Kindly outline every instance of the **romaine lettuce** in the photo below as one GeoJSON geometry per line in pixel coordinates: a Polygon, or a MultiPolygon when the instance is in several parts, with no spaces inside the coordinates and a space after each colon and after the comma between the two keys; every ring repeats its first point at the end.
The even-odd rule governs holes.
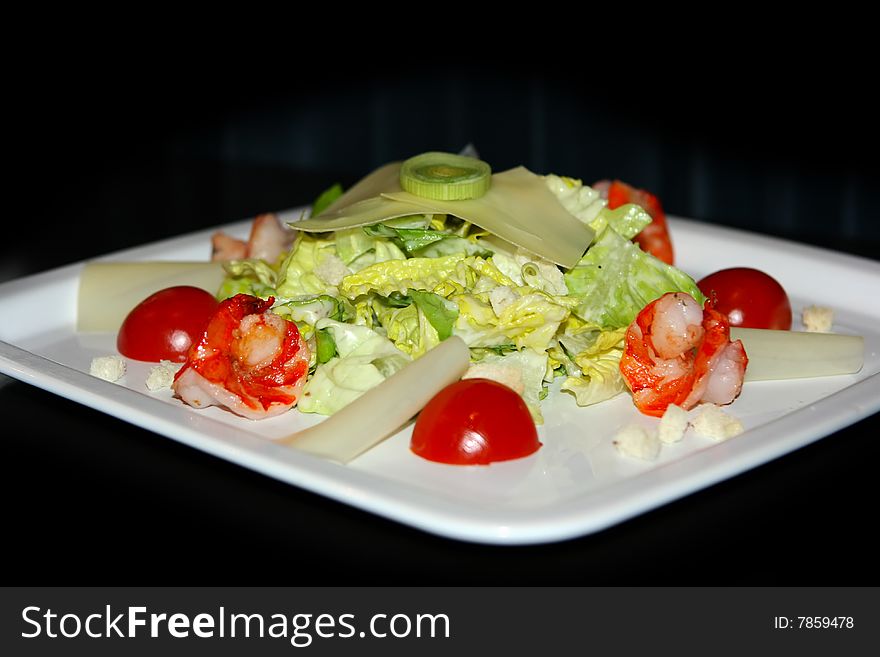
{"type": "Polygon", "coordinates": [[[329,319],[320,319],[316,325],[318,332],[327,331],[332,337],[337,355],[326,362],[318,365],[313,375],[306,385],[298,407],[303,412],[329,415],[337,411],[406,365],[412,359],[397,348],[387,339],[368,327],[344,323],[329,319]]]}
{"type": "Polygon", "coordinates": [[[599,192],[584,184],[579,180],[567,177],[562,177],[552,174],[545,176],[547,186],[567,211],[585,223],[589,225],[606,205],[606,201],[601,198],[599,192]]]}
{"type": "Polygon", "coordinates": [[[567,372],[569,375],[562,384],[561,389],[573,394],[579,406],[591,405],[611,398],[624,391],[626,387],[619,370],[619,362],[623,352],[625,329],[610,331],[600,331],[587,327],[573,334],[560,336],[559,340],[567,353],[574,360],[577,370],[567,372]]]}
{"type": "Polygon", "coordinates": [[[393,260],[377,263],[345,277],[340,286],[340,292],[351,299],[373,291],[382,296],[387,296],[395,291],[405,295],[411,289],[419,289],[437,293],[444,297],[454,292],[463,292],[475,283],[479,275],[465,261],[465,256],[454,255],[438,258],[411,258],[404,260],[393,260]]]}
{"type": "Polygon", "coordinates": [[[490,303],[473,294],[455,295],[450,299],[459,305],[459,316],[455,325],[455,334],[460,336],[471,347],[493,347],[513,343],[518,349],[529,348],[541,352],[546,350],[557,331],[561,322],[566,319],[570,311],[563,296],[555,298],[540,292],[530,292],[505,305],[500,313],[496,314],[490,303]]]}
{"type": "Polygon", "coordinates": [[[244,259],[226,262],[223,266],[226,276],[217,294],[219,300],[223,300],[239,294],[247,294],[260,297],[265,299],[276,294],[275,288],[277,276],[271,266],[261,259],[244,259]]]}
{"type": "Polygon", "coordinates": [[[548,356],[546,352],[540,352],[527,348],[502,355],[492,353],[484,355],[477,363],[473,365],[465,377],[473,377],[487,378],[501,382],[517,391],[526,403],[536,423],[543,424],[543,417],[540,410],[540,400],[544,397],[548,375],[548,356]]]}
{"type": "Polygon", "coordinates": [[[321,239],[301,233],[281,265],[276,289],[278,296],[285,298],[293,298],[301,296],[325,294],[336,297],[338,282],[350,271],[337,255],[334,242],[329,239],[321,239]]]}
{"type": "Polygon", "coordinates": [[[304,323],[314,327],[320,319],[329,318],[342,321],[343,315],[343,309],[341,301],[334,297],[326,295],[314,296],[288,300],[273,307],[273,312],[299,324],[304,323]]]}
{"type": "Polygon", "coordinates": [[[578,264],[564,275],[570,294],[578,298],[579,302],[573,312],[583,320],[602,328],[614,329],[628,326],[645,305],[666,293],[682,291],[690,294],[702,305],[704,298],[693,279],[679,270],[642,251],[639,247],[610,228],[606,228],[578,264]]]}

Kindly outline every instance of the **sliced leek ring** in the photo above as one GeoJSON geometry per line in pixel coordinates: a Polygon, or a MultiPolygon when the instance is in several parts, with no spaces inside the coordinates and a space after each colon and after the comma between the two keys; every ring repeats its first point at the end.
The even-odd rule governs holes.
{"type": "Polygon", "coordinates": [[[474,158],[442,152],[429,152],[407,159],[400,168],[400,185],[406,191],[420,197],[435,200],[466,200],[482,197],[491,187],[491,167],[485,162],[474,158]]]}

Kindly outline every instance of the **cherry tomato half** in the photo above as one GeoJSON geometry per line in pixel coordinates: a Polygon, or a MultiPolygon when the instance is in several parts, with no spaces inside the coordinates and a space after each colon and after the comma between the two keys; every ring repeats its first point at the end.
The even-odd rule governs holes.
{"type": "Polygon", "coordinates": [[[459,381],[441,390],[422,410],[415,425],[411,442],[411,451],[428,460],[455,465],[481,465],[524,457],[541,448],[534,422],[523,399],[513,389],[492,380],[475,378],[459,381]]]}
{"type": "Polygon", "coordinates": [[[752,328],[790,330],[792,323],[792,314],[790,301],[783,287],[771,276],[759,270],[739,267],[722,270],[709,275],[698,282],[698,286],[706,297],[715,301],[715,309],[728,317],[731,326],[752,328]]]}
{"type": "Polygon", "coordinates": [[[117,348],[122,355],[136,360],[156,362],[164,359],[184,363],[191,345],[198,342],[218,304],[217,300],[209,293],[202,289],[190,286],[175,286],[154,293],[135,307],[124,320],[117,337],[117,348]]]}

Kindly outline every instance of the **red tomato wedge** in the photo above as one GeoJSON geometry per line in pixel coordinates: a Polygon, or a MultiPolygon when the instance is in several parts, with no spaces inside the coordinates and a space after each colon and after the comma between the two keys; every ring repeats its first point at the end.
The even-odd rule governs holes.
{"type": "Polygon", "coordinates": [[[411,442],[411,451],[427,460],[454,465],[484,465],[494,462],[516,459],[530,455],[540,448],[536,427],[525,403],[515,391],[500,383],[491,380],[475,378],[459,381],[441,390],[422,410],[415,425],[411,442]]]}
{"type": "Polygon", "coordinates": [[[607,194],[608,208],[612,210],[628,203],[634,203],[641,206],[654,220],[649,224],[632,239],[645,251],[670,265],[674,264],[674,253],[663,209],[658,198],[645,190],[635,188],[616,179],[609,184],[607,194]]]}
{"type": "Polygon", "coordinates": [[[135,307],[124,320],[117,337],[117,348],[122,355],[137,360],[153,362],[168,360],[175,362],[185,362],[191,345],[198,342],[218,304],[217,300],[207,291],[191,286],[175,286],[154,293],[135,307]]]}
{"type": "Polygon", "coordinates": [[[698,286],[705,296],[714,303],[715,310],[726,315],[731,326],[747,328],[789,330],[792,325],[792,312],[789,297],[779,282],[768,274],[753,268],[738,267],[723,270],[713,273],[699,281],[698,286]]]}

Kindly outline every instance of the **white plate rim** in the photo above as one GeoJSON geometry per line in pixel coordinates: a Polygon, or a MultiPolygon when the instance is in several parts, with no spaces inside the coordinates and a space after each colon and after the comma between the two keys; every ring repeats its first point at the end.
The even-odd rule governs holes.
{"type": "MultiPolygon", "coordinates": [[[[271,477],[349,505],[441,536],[474,542],[500,544],[528,544],[559,541],[596,532],[748,470],[815,441],[880,410],[880,375],[876,373],[807,407],[787,413],[730,441],[702,450],[593,491],[588,498],[574,497],[536,515],[514,510],[463,509],[460,502],[366,472],[333,463],[274,444],[257,435],[235,430],[208,418],[201,418],[195,427],[179,420],[192,411],[178,409],[120,386],[100,380],[9,343],[0,341],[0,372],[53,393],[271,477]],[[648,500],[644,495],[645,488],[653,492],[648,500]]],[[[880,274],[880,262],[734,229],[669,217],[672,230],[688,230],[712,238],[733,239],[770,248],[777,247],[806,258],[820,257],[844,267],[866,267],[880,274]]],[[[0,297],[14,286],[36,285],[75,274],[84,263],[76,263],[0,285],[0,297]]],[[[215,228],[109,254],[100,259],[121,259],[145,249],[158,250],[181,239],[209,235],[215,228]]]]}

